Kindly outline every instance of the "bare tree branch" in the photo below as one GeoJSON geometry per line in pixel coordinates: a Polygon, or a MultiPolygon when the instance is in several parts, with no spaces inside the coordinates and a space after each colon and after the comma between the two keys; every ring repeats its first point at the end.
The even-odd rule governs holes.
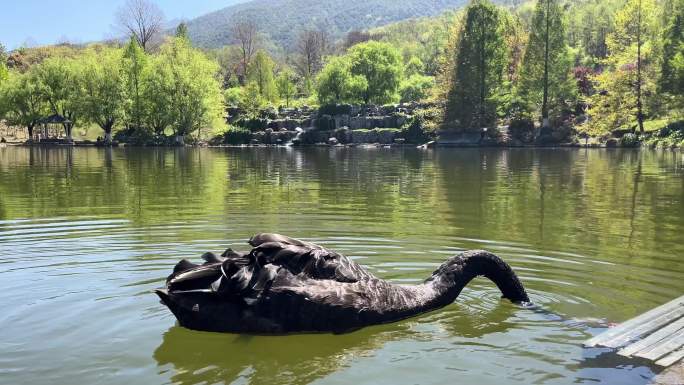
{"type": "Polygon", "coordinates": [[[126,4],[117,11],[117,22],[120,28],[127,33],[133,36],[144,50],[148,51],[151,47],[151,42],[162,33],[164,26],[164,15],[160,8],[153,2],[149,0],[127,0],[126,4]]]}
{"type": "Polygon", "coordinates": [[[235,42],[240,48],[242,56],[242,83],[244,83],[249,65],[257,49],[259,30],[255,22],[251,20],[242,20],[233,25],[232,31],[233,33],[233,38],[235,42]]]}
{"type": "Polygon", "coordinates": [[[329,49],[328,44],[328,34],[324,31],[308,30],[304,30],[299,35],[296,48],[298,55],[296,59],[296,66],[301,75],[306,78],[312,78],[315,74],[319,72],[323,64],[323,58],[327,53],[329,49]]]}

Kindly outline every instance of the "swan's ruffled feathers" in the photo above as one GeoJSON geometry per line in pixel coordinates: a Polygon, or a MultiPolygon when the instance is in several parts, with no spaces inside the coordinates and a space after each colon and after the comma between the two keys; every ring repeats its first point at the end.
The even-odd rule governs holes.
{"type": "Polygon", "coordinates": [[[248,305],[259,299],[273,284],[288,285],[297,277],[296,281],[301,282],[326,280],[339,283],[353,283],[374,278],[374,276],[345,256],[325,249],[318,245],[275,234],[257,234],[248,241],[254,247],[248,255],[228,249],[219,257],[209,253],[203,255],[204,265],[195,265],[186,260],[180,261],[167,281],[168,291],[178,294],[185,292],[206,292],[228,298],[242,299],[248,305]]]}

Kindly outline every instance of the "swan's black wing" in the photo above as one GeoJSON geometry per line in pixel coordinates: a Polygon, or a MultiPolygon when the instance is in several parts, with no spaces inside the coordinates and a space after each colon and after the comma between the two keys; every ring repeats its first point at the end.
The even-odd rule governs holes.
{"type": "Polygon", "coordinates": [[[248,241],[254,248],[250,253],[254,258],[256,263],[260,266],[266,266],[270,264],[285,268],[294,275],[303,274],[309,278],[320,280],[331,280],[350,283],[375,278],[368,271],[347,257],[312,243],[301,241],[277,234],[258,234],[248,241]]]}
{"type": "Polygon", "coordinates": [[[243,267],[249,265],[250,260],[248,255],[228,249],[219,257],[210,252],[202,255],[202,259],[206,262],[200,265],[195,264],[185,259],[176,264],[171,275],[166,280],[168,291],[181,292],[213,292],[220,283],[220,279],[224,276],[224,272],[230,272],[234,273],[243,267]]]}
{"type": "Polygon", "coordinates": [[[196,265],[186,260],[179,262],[167,280],[167,288],[169,292],[178,294],[187,293],[203,293],[216,295],[250,305],[256,301],[274,285],[289,286],[293,281],[302,282],[309,280],[328,280],[343,283],[353,283],[375,278],[372,274],[346,256],[330,251],[318,245],[275,234],[258,234],[250,239],[249,243],[254,247],[248,255],[228,250],[218,257],[210,253],[203,255],[204,264],[196,265]]]}

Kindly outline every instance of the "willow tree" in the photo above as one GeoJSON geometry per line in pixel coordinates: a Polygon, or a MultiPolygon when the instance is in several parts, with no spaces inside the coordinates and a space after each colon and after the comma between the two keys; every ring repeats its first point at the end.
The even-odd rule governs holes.
{"type": "Polygon", "coordinates": [[[563,102],[573,94],[573,84],[571,80],[570,73],[572,62],[569,56],[569,51],[566,38],[563,10],[559,0],[538,0],[535,9],[531,24],[527,47],[523,59],[518,91],[521,99],[525,101],[531,110],[540,112],[543,131],[550,127],[549,114],[551,109],[562,106],[563,102]]]}
{"type": "Polygon", "coordinates": [[[394,102],[400,98],[398,93],[403,74],[403,67],[401,63],[401,57],[398,49],[388,43],[372,41],[353,46],[349,51],[348,55],[350,66],[350,71],[353,76],[359,76],[365,79],[365,88],[362,92],[362,98],[366,104],[370,103],[381,104],[394,102]]]}
{"type": "Polygon", "coordinates": [[[11,126],[21,126],[26,127],[29,139],[33,137],[33,131],[39,120],[47,113],[48,109],[39,89],[36,80],[35,71],[31,70],[25,73],[13,72],[0,87],[0,108],[7,123],[11,126]]]}
{"type": "Polygon", "coordinates": [[[454,66],[445,115],[445,126],[462,130],[477,129],[493,125],[496,120],[497,105],[494,96],[501,82],[506,64],[506,49],[503,36],[501,17],[499,9],[487,0],[475,0],[467,7],[456,47],[454,66]]]}
{"type": "MultiPolygon", "coordinates": [[[[163,136],[165,132],[174,122],[174,115],[171,110],[173,101],[174,79],[173,72],[169,70],[164,57],[155,56],[146,61],[141,90],[141,118],[146,128],[152,130],[155,135],[159,136],[163,136]]],[[[137,124],[136,129],[142,126],[137,124]]]]}
{"type": "Polygon", "coordinates": [[[184,38],[174,38],[161,48],[157,68],[153,69],[160,74],[160,93],[168,96],[167,112],[178,143],[183,145],[185,136],[205,127],[218,123],[222,117],[223,109],[223,99],[219,79],[219,68],[217,63],[209,59],[201,52],[191,47],[190,42],[184,38]]]}
{"type": "Polygon", "coordinates": [[[366,79],[359,75],[353,75],[351,72],[349,58],[345,56],[329,57],[327,61],[317,78],[317,97],[320,104],[337,104],[346,102],[351,103],[363,102],[362,96],[368,87],[366,79]]]}
{"type": "Polygon", "coordinates": [[[111,143],[114,125],[120,122],[124,118],[125,85],[124,78],[125,72],[121,69],[122,55],[121,49],[107,48],[96,50],[90,49],[80,57],[83,67],[82,88],[83,96],[81,106],[85,120],[95,123],[105,132],[105,143],[111,143]]]}
{"type": "Polygon", "coordinates": [[[82,116],[82,85],[83,75],[81,63],[75,59],[60,57],[52,57],[44,61],[36,67],[36,80],[39,91],[53,114],[58,115],[66,119],[62,124],[68,141],[72,141],[72,129],[77,122],[82,116]]]}

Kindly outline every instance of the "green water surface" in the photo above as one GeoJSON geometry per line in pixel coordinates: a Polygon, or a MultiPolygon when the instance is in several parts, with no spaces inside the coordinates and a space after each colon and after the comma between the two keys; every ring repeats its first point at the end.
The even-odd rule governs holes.
{"type": "Polygon", "coordinates": [[[684,156],[681,152],[659,151],[570,149],[459,150],[284,148],[244,149],[125,149],[0,147],[0,384],[158,384],[162,383],[319,384],[647,384],[659,370],[646,362],[625,358],[601,349],[583,349],[581,342],[609,326],[684,294],[684,156]],[[522,309],[500,299],[496,287],[482,278],[472,283],[452,306],[412,319],[341,335],[298,335],[273,337],[203,333],[182,329],[152,293],[181,257],[196,259],[204,252],[248,248],[244,241],[256,232],[277,232],[314,241],[350,256],[381,277],[400,283],[419,283],[444,260],[464,249],[485,248],[509,260],[521,277],[538,309],[522,309]]]}

